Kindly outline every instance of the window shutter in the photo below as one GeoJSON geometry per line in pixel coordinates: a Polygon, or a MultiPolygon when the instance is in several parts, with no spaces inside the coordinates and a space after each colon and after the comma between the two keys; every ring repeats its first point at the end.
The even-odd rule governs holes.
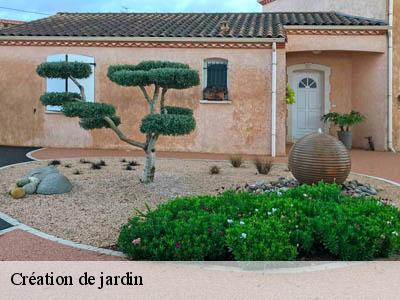
{"type": "Polygon", "coordinates": [[[221,63],[208,63],[207,70],[207,87],[214,87],[223,88],[227,89],[227,64],[221,63]]]}

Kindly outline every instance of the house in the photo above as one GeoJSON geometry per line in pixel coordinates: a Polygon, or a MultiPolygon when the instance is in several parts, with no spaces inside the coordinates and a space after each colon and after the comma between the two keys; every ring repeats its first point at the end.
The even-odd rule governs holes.
{"type": "Polygon", "coordinates": [[[24,21],[14,20],[4,19],[0,19],[0,29],[3,28],[9,27],[12,26],[21,24],[25,23],[24,21]]]}
{"type": "MultiPolygon", "coordinates": [[[[83,82],[86,88],[88,101],[107,102],[115,105],[122,119],[121,129],[136,139],[142,138],[137,125],[146,113],[146,104],[139,89],[116,86],[106,77],[108,65],[127,63],[134,64],[144,60],[167,60],[187,63],[200,72],[202,80],[201,86],[185,91],[172,92],[169,96],[169,103],[193,108],[198,125],[194,133],[184,137],[160,137],[158,150],[216,153],[235,153],[265,155],[285,155],[287,144],[321,128],[327,132],[335,130],[321,124],[320,117],[330,111],[359,111],[367,116],[367,121],[354,129],[354,146],[366,149],[366,136],[373,136],[377,150],[386,150],[388,146],[388,104],[387,100],[388,80],[388,27],[386,21],[374,18],[354,16],[340,12],[322,12],[316,7],[314,12],[211,13],[60,13],[51,17],[0,30],[0,100],[3,106],[0,112],[3,128],[0,134],[0,144],[58,147],[105,148],[111,149],[128,147],[108,130],[85,131],[79,128],[78,121],[61,116],[56,107],[41,107],[39,97],[45,91],[73,91],[73,85],[67,82],[51,79],[46,81],[35,74],[36,66],[45,61],[83,61],[91,63],[95,74],[83,82]],[[287,81],[295,89],[297,100],[295,104],[288,106],[285,101],[287,81]],[[224,89],[223,98],[211,99],[202,90],[213,87],[224,89]]],[[[286,0],[264,1],[266,6],[286,0]]]]}

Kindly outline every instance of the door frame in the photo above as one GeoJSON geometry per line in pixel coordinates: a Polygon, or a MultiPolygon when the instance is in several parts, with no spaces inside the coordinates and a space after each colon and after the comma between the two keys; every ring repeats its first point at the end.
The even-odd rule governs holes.
{"type": "MultiPolygon", "coordinates": [[[[292,65],[287,67],[288,81],[291,85],[295,72],[302,71],[318,71],[322,73],[323,77],[322,81],[323,85],[322,90],[323,88],[323,110],[324,114],[330,113],[331,107],[331,102],[330,98],[331,88],[330,83],[331,73],[331,69],[329,66],[317,64],[309,63],[301,64],[292,65]]],[[[292,105],[288,105],[288,134],[287,138],[289,142],[295,142],[293,137],[292,128],[292,105]]],[[[328,133],[329,129],[329,125],[326,125],[322,128],[325,133],[328,133]]]]}

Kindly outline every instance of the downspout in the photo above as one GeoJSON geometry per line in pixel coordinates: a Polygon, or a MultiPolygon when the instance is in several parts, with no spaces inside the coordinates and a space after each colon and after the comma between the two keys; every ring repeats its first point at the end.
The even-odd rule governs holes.
{"type": "Polygon", "coordinates": [[[393,146],[393,9],[394,5],[393,4],[393,0],[389,0],[389,4],[388,23],[389,26],[388,31],[388,102],[388,134],[387,132],[388,138],[388,151],[396,152],[393,146]]]}
{"type": "Polygon", "coordinates": [[[277,46],[276,42],[273,42],[272,47],[272,93],[271,97],[272,101],[272,114],[271,118],[272,122],[271,127],[271,154],[272,158],[276,158],[276,108],[277,102],[276,104],[277,94],[277,46]]]}

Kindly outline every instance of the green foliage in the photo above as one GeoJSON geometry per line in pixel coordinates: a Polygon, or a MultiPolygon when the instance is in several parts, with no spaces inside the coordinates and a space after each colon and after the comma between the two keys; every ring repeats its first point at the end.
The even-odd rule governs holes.
{"type": "Polygon", "coordinates": [[[228,192],[218,196],[203,196],[178,198],[146,212],[141,212],[122,227],[118,241],[119,246],[131,259],[163,260],[292,260],[304,257],[311,258],[320,256],[350,260],[368,260],[380,257],[387,257],[400,251],[400,212],[395,207],[383,204],[376,199],[370,198],[355,199],[342,195],[340,186],[321,183],[313,186],[303,186],[291,189],[285,193],[253,194],[228,192]]]}
{"type": "Polygon", "coordinates": [[[81,99],[81,95],[77,93],[61,92],[48,92],[50,93],[46,93],[40,97],[40,100],[43,105],[46,106],[48,105],[61,106],[69,102],[76,101],[77,99],[79,100],[81,99]]]}
{"type": "MultiPolygon", "coordinates": [[[[82,118],[79,123],[82,128],[86,130],[100,129],[104,128],[108,128],[110,127],[108,123],[102,118],[82,118]]],[[[111,120],[112,119],[116,126],[119,126],[121,123],[120,117],[116,116],[110,116],[111,120]]]]}
{"type": "Polygon", "coordinates": [[[341,131],[350,131],[350,128],[353,126],[363,122],[365,120],[365,116],[364,116],[358,112],[354,111],[350,111],[352,112],[348,114],[344,114],[333,112],[329,113],[323,116],[322,116],[321,120],[325,122],[325,123],[329,122],[333,122],[335,125],[340,127],[341,131]]]}
{"type": "Polygon", "coordinates": [[[190,69],[188,65],[173,62],[151,61],[145,61],[137,65],[118,65],[110,66],[108,72],[108,76],[110,80],[122,86],[142,86],[157,85],[164,88],[177,89],[184,89],[199,85],[199,75],[197,71],[190,69]]]}
{"type": "Polygon", "coordinates": [[[296,102],[295,93],[291,86],[288,84],[287,83],[286,94],[286,103],[289,105],[291,105],[295,103],[296,102]]]}
{"type": "Polygon", "coordinates": [[[162,113],[165,114],[169,114],[184,115],[188,115],[193,116],[193,110],[189,108],[179,107],[169,106],[165,106],[163,109],[162,113]]]}
{"type": "Polygon", "coordinates": [[[106,116],[112,117],[116,112],[114,107],[110,104],[102,103],[98,103],[84,102],[74,101],[76,102],[71,102],[64,105],[62,111],[64,115],[68,117],[91,118],[95,118],[100,119],[106,116]]]}
{"type": "Polygon", "coordinates": [[[88,78],[92,72],[90,64],[86,63],[78,62],[68,62],[63,61],[59,62],[47,62],[43,63],[38,66],[36,71],[39,76],[46,78],[57,78],[66,79],[72,77],[77,79],[81,79],[88,78]]]}
{"type": "Polygon", "coordinates": [[[181,135],[185,135],[191,133],[195,128],[196,124],[195,120],[192,115],[174,114],[150,114],[145,117],[142,121],[140,129],[142,133],[150,133],[158,135],[176,136],[181,135]]]}

